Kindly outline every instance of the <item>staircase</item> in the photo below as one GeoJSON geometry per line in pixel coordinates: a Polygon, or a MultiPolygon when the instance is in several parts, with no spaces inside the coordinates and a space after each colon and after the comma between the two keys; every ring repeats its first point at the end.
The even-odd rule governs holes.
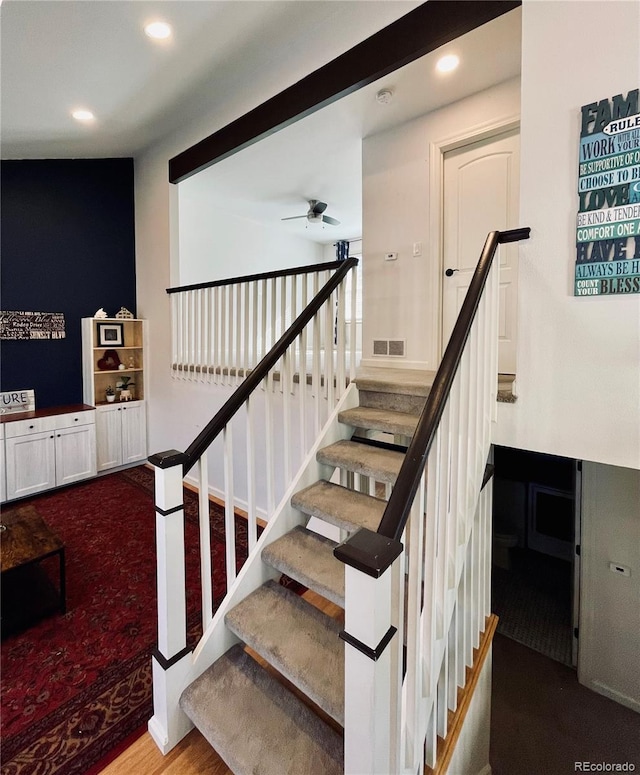
{"type": "MultiPolygon", "coordinates": [[[[225,625],[240,640],[187,688],[179,701],[184,711],[228,765],[238,775],[257,773],[264,775],[294,775],[343,773],[344,677],[344,643],[339,636],[342,624],[272,579],[254,591],[226,614],[225,625]],[[269,671],[246,652],[244,643],[274,669],[269,671]]],[[[307,517],[314,517],[348,535],[362,528],[377,530],[387,502],[367,492],[380,492],[393,485],[404,458],[401,445],[370,438],[388,433],[401,442],[411,438],[431,383],[427,371],[401,381],[367,375],[358,380],[360,406],[339,413],[338,421],[353,428],[353,438],[336,442],[317,451],[317,461],[334,469],[342,484],[323,479],[295,493],[290,504],[307,517]]],[[[340,607],[345,607],[345,565],[332,555],[337,543],[300,525],[263,548],[261,561],[277,572],[288,576],[340,607]]]]}
{"type": "MultiPolygon", "coordinates": [[[[341,261],[315,295],[184,452],[170,450],[150,456],[156,471],[156,528],[158,596],[158,645],[153,654],[154,713],[148,728],[159,748],[166,754],[196,725],[236,774],[416,775],[448,760],[439,758],[439,741],[448,741],[447,750],[475,750],[477,771],[488,763],[488,746],[450,721],[458,708],[458,689],[474,685],[467,676],[490,616],[491,490],[487,468],[496,416],[499,294],[498,263],[494,259],[499,245],[528,238],[529,228],[489,233],[437,373],[432,378],[402,370],[401,379],[360,372],[356,380],[354,351],[347,358],[345,316],[345,279],[355,260],[341,261]],[[185,593],[183,477],[196,473],[199,495],[203,635],[194,649],[188,646],[185,593]],[[216,459],[223,462],[227,591],[214,613],[209,518],[207,450],[216,442],[216,459]],[[236,573],[234,459],[239,459],[246,485],[249,559],[236,573]],[[344,610],[344,625],[277,583],[283,572],[344,610]],[[258,479],[268,516],[268,525],[257,539],[258,479]],[[296,438],[303,457],[293,465],[291,441],[296,438]]],[[[263,302],[243,327],[245,337],[267,311],[263,302]]],[[[210,342],[211,332],[204,330],[188,352],[210,342]]],[[[259,282],[270,283],[274,300],[276,278],[263,275],[259,282]]]]}

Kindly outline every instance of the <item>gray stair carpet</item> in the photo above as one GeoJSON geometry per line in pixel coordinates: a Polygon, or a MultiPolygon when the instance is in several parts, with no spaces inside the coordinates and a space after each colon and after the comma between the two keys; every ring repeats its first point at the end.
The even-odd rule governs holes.
{"type": "Polygon", "coordinates": [[[359,391],[370,391],[401,395],[401,394],[427,397],[435,377],[436,371],[372,367],[366,368],[362,367],[358,369],[355,381],[359,391]]]}
{"type": "Polygon", "coordinates": [[[225,618],[227,627],[309,697],[317,705],[340,724],[344,724],[344,643],[339,637],[340,623],[320,611],[297,595],[273,581],[269,581],[228,612],[225,618]]]}
{"type": "Polygon", "coordinates": [[[180,701],[181,707],[230,768],[237,775],[343,775],[343,742],[341,736],[244,652],[242,645],[235,645],[185,690],[180,701]]]}
{"type": "Polygon", "coordinates": [[[340,412],[338,418],[340,422],[354,427],[380,431],[396,435],[412,436],[419,420],[419,414],[414,414],[362,406],[340,412]]]}
{"type": "Polygon", "coordinates": [[[325,481],[321,480],[294,494],[291,500],[292,506],[305,514],[319,518],[351,533],[362,527],[376,532],[386,507],[386,501],[325,481]]]}
{"type": "Polygon", "coordinates": [[[393,484],[396,479],[404,458],[404,454],[398,451],[372,446],[351,441],[344,440],[320,449],[316,455],[318,462],[340,468],[374,478],[378,481],[393,484]]]}
{"type": "Polygon", "coordinates": [[[281,538],[268,545],[262,552],[262,560],[271,566],[321,595],[339,606],[344,607],[344,565],[334,557],[333,550],[337,545],[334,541],[319,535],[299,525],[281,538]]]}

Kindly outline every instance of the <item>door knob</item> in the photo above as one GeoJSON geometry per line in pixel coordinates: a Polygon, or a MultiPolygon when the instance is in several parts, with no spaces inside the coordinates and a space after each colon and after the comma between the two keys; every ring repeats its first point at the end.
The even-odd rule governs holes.
{"type": "Polygon", "coordinates": [[[459,269],[455,268],[447,268],[445,272],[445,274],[448,278],[449,277],[453,276],[454,273],[459,271],[459,269]]]}

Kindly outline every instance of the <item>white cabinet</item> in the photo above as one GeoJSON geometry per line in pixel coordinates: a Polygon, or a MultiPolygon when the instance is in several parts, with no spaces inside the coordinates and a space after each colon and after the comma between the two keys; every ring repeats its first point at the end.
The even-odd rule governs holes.
{"type": "Polygon", "coordinates": [[[97,417],[97,470],[102,471],[146,459],[147,454],[146,433],[146,410],[144,401],[133,401],[129,402],[99,406],[96,411],[97,417]]]}
{"type": "Polygon", "coordinates": [[[95,413],[92,409],[74,412],[63,411],[58,414],[50,414],[46,416],[8,422],[4,423],[6,464],[6,498],[10,500],[23,497],[59,486],[68,484],[96,475],[95,422],[95,413]]]}
{"type": "Polygon", "coordinates": [[[145,388],[147,321],[139,319],[105,319],[85,318],[82,322],[83,352],[83,375],[84,401],[96,407],[97,470],[102,471],[139,462],[147,458],[145,388]],[[133,400],[123,402],[121,387],[125,381],[129,383],[133,400]],[[115,394],[115,400],[109,404],[106,391],[110,387],[115,394]],[[115,338],[107,344],[104,333],[107,329],[115,338]]]}

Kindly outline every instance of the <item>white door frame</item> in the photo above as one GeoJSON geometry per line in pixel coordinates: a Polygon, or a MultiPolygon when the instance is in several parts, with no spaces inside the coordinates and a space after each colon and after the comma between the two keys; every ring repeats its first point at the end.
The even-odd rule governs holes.
{"type": "MultiPolygon", "coordinates": [[[[432,330],[437,332],[436,341],[437,357],[436,362],[440,361],[444,353],[444,344],[442,340],[443,324],[443,293],[444,259],[443,223],[444,209],[444,155],[448,152],[520,127],[520,114],[504,117],[466,128],[463,132],[434,141],[429,144],[429,196],[430,206],[429,229],[429,255],[438,259],[431,262],[431,281],[437,290],[437,303],[432,304],[432,330]]],[[[478,257],[483,246],[478,245],[478,257]]]]}

